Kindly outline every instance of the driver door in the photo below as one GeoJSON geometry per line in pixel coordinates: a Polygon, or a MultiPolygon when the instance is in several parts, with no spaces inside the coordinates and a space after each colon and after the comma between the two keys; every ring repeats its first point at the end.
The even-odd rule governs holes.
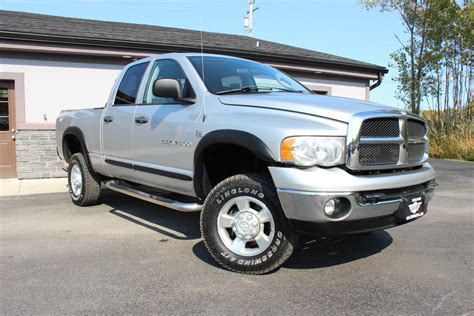
{"type": "Polygon", "coordinates": [[[193,154],[195,146],[195,129],[200,113],[200,101],[193,104],[182,103],[170,98],[162,98],[154,96],[152,91],[153,83],[158,79],[165,78],[178,80],[181,84],[184,97],[195,98],[195,94],[187,77],[179,63],[173,59],[158,59],[153,64],[144,90],[143,103],[137,105],[133,126],[133,134],[135,169],[135,177],[139,178],[141,183],[171,191],[190,195],[194,194],[192,178],[193,174],[193,154]]]}

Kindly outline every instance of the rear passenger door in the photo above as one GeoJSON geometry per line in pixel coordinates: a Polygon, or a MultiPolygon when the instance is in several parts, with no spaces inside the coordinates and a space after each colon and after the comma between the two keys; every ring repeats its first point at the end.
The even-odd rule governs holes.
{"type": "Polygon", "coordinates": [[[149,62],[142,62],[131,65],[125,70],[117,88],[115,94],[112,104],[108,105],[103,114],[102,119],[103,151],[106,171],[111,175],[118,178],[133,180],[133,137],[134,115],[136,108],[136,101],[137,97],[143,77],[149,62]]]}
{"type": "Polygon", "coordinates": [[[142,183],[176,192],[190,195],[194,193],[192,178],[193,172],[193,157],[196,123],[200,114],[200,102],[198,98],[194,104],[181,103],[169,98],[160,98],[153,95],[152,88],[155,80],[163,78],[178,80],[182,87],[184,98],[195,98],[196,94],[181,65],[175,59],[158,59],[153,63],[144,87],[142,104],[137,105],[134,124],[134,136],[135,168],[136,176],[142,183]]]}

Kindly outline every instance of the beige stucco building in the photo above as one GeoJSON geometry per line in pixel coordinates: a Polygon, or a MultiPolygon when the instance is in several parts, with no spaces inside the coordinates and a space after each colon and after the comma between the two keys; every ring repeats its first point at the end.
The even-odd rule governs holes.
{"type": "Polygon", "coordinates": [[[203,32],[171,28],[133,24],[76,19],[0,10],[0,178],[43,178],[64,176],[62,163],[56,157],[54,130],[56,117],[61,110],[103,106],[107,99],[110,88],[123,66],[135,59],[168,52],[198,52],[202,49],[207,53],[227,54],[260,61],[285,71],[296,78],[316,93],[365,100],[370,100],[370,90],[379,84],[387,71],[385,67],[304,49],[243,36],[203,32]]]}

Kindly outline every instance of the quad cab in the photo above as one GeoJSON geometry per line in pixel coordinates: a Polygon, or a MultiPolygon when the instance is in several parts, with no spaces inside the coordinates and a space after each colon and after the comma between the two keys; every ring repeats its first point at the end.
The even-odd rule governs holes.
{"type": "Polygon", "coordinates": [[[410,222],[424,215],[434,191],[435,173],[428,161],[428,130],[426,122],[420,117],[398,109],[358,100],[315,95],[294,79],[271,67],[247,60],[218,55],[173,53],[142,59],[126,66],[113,87],[106,107],[62,112],[57,119],[57,144],[59,156],[69,164],[68,172],[70,193],[73,203],[83,206],[99,203],[103,188],[112,190],[180,211],[200,211],[202,237],[211,256],[226,269],[243,273],[262,274],[276,270],[292,255],[300,233],[324,235],[356,234],[392,227],[410,222]]]}

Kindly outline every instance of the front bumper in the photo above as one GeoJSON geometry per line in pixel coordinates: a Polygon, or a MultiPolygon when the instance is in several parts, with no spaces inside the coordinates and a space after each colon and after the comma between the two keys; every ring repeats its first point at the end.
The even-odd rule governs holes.
{"type": "Polygon", "coordinates": [[[270,167],[270,171],[277,189],[279,199],[286,216],[296,231],[315,234],[334,235],[356,233],[382,229],[399,225],[414,220],[427,212],[427,206],[433,195],[435,184],[435,173],[431,165],[425,163],[421,168],[404,172],[390,173],[371,175],[352,175],[341,169],[337,168],[326,169],[320,168],[303,169],[270,167]],[[345,210],[342,217],[333,218],[325,215],[324,206],[327,201],[335,198],[345,202],[345,210]],[[421,198],[422,206],[415,215],[411,214],[408,205],[421,198]]]}

